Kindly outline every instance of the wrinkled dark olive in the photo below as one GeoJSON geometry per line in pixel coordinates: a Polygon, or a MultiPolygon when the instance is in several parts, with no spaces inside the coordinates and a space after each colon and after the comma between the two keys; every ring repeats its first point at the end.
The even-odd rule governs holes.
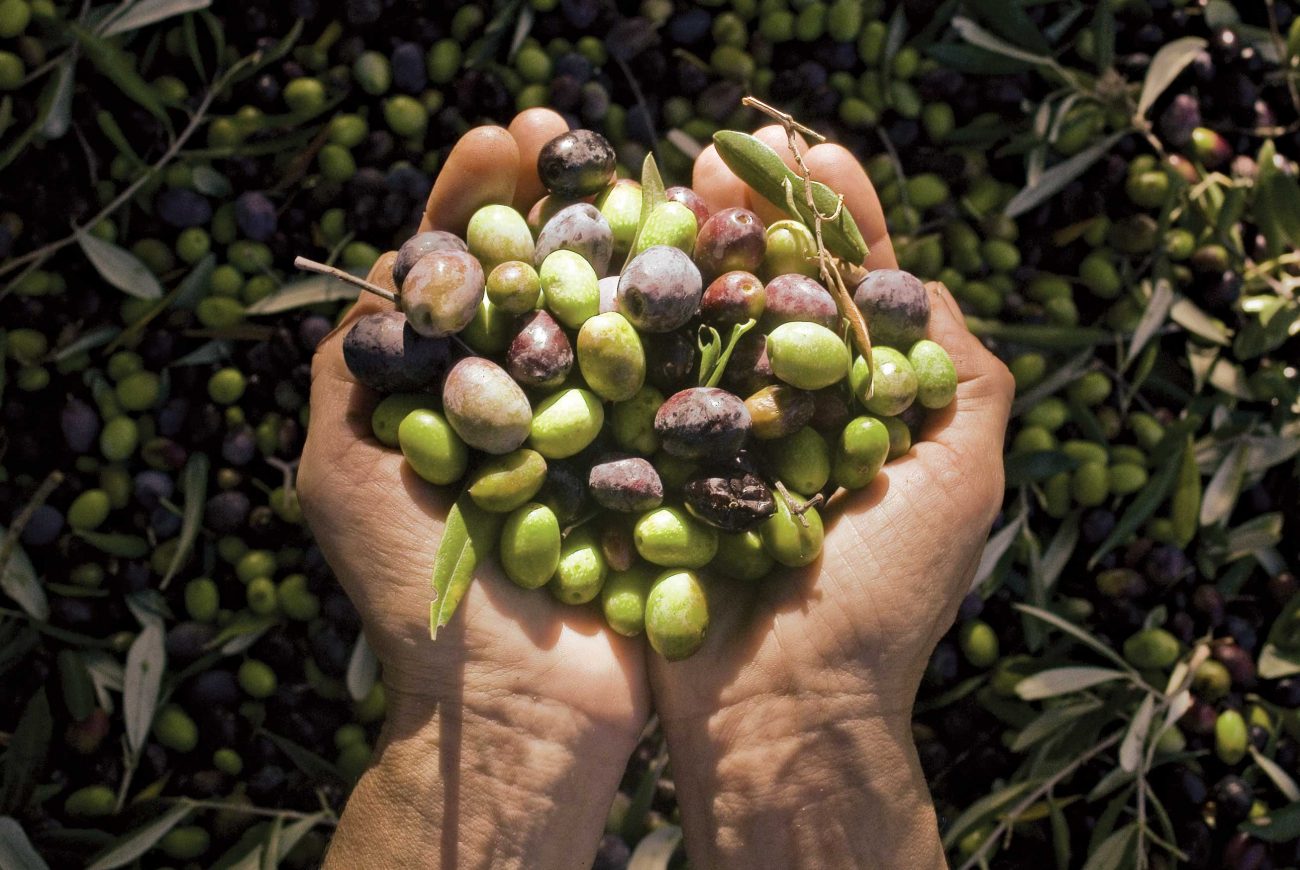
{"type": "Polygon", "coordinates": [[[687,482],[684,489],[684,505],[693,516],[719,529],[730,532],[743,532],[756,528],[761,521],[776,512],[776,504],[771,490],[761,478],[750,472],[733,472],[728,474],[707,474],[696,476],[687,482]]]}

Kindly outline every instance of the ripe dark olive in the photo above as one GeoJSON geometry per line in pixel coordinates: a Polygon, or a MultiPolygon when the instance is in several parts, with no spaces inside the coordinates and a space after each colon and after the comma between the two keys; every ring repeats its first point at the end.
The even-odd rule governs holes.
{"type": "Polygon", "coordinates": [[[421,336],[408,323],[405,315],[396,311],[382,311],[359,318],[344,338],[343,347],[344,358],[349,370],[365,386],[384,393],[417,391],[434,385],[446,369],[450,358],[450,342],[446,339],[421,336]]]}
{"type": "Polygon", "coordinates": [[[569,197],[583,197],[598,193],[609,181],[615,166],[616,157],[613,147],[602,135],[589,130],[571,130],[549,141],[541,150],[538,157],[538,174],[543,184],[553,193],[569,197]]]}
{"type": "Polygon", "coordinates": [[[683,458],[692,459],[733,456],[747,440],[751,426],[751,419],[745,404],[736,396],[722,389],[699,387],[680,391],[667,399],[656,414],[655,429],[666,452],[683,458]]]}

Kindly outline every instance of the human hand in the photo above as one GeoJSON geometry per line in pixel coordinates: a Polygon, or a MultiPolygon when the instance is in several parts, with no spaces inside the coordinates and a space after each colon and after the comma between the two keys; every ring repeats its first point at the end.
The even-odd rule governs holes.
{"type": "MultiPolygon", "coordinates": [[[[377,762],[356,787],[329,855],[337,866],[427,866],[436,847],[443,866],[575,866],[591,859],[621,774],[649,713],[642,640],[625,638],[607,629],[599,611],[565,606],[549,595],[517,588],[494,565],[480,566],[454,620],[429,641],[432,566],[453,496],[417,477],[398,454],[372,437],[369,417],[380,396],[356,382],[343,361],[342,338],[355,320],[390,304],[365,294],[320,346],[312,363],[311,419],[297,481],[305,517],[334,572],[359,611],[367,639],[381,664],[390,709],[377,762]]],[[[544,191],[536,175],[537,154],[545,142],[568,128],[560,115],[532,109],[518,116],[508,130],[483,126],[467,133],[450,154],[430,196],[421,230],[444,229],[462,235],[472,212],[488,202],[512,202],[524,212],[544,191]]],[[[393,290],[390,252],[375,264],[368,279],[393,290]]]]}
{"type": "MultiPolygon", "coordinates": [[[[1014,388],[1008,370],[969,333],[953,297],[940,285],[930,285],[932,317],[928,336],[945,347],[955,362],[960,382],[954,404],[931,415],[911,453],[890,463],[867,489],[840,496],[822,511],[827,526],[823,557],[811,567],[777,573],[758,584],[709,578],[710,631],[702,650],[692,658],[674,664],[653,656],[649,663],[654,700],[668,741],[688,845],[695,866],[943,866],[934,816],[910,737],[910,711],[929,656],[968,589],[1003,494],[1002,444],[1014,388]]],[[[868,268],[896,268],[879,201],[859,163],[841,146],[825,144],[803,151],[813,177],[840,193],[871,246],[868,268]]],[[[713,210],[745,205],[771,223],[780,213],[741,182],[709,147],[695,165],[694,187],[713,210]]],[[[756,134],[794,165],[783,128],[769,126],[756,134]]]]}

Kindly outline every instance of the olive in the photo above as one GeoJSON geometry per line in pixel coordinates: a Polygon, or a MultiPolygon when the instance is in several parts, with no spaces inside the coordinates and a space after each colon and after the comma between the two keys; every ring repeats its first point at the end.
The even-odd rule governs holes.
{"type": "Polygon", "coordinates": [[[646,370],[646,359],[640,338],[630,323],[618,312],[610,312],[593,316],[582,325],[577,338],[577,360],[584,379],[591,390],[605,400],[619,402],[632,398],[643,386],[646,370]]]}
{"type": "Polygon", "coordinates": [[[700,304],[700,315],[708,323],[721,328],[743,323],[750,319],[758,320],[763,315],[766,299],[766,288],[757,276],[750,272],[736,270],[726,272],[714,278],[704,291],[700,304]]]}
{"type": "Polygon", "coordinates": [[[687,254],[674,247],[660,245],[646,249],[633,258],[620,277],[617,293],[617,308],[639,331],[658,333],[671,332],[686,324],[699,309],[702,291],[702,279],[698,269],[687,254]]]}
{"type": "Polygon", "coordinates": [[[654,429],[654,420],[659,408],[664,402],[664,395],[652,386],[643,386],[636,394],[624,401],[614,403],[610,412],[610,429],[616,444],[624,450],[645,455],[653,454],[659,447],[659,440],[654,429]]]}
{"type": "Polygon", "coordinates": [[[799,516],[795,515],[785,497],[775,498],[776,512],[762,522],[759,531],[765,550],[777,562],[788,567],[802,567],[812,564],[820,555],[824,539],[824,529],[820,515],[815,507],[807,506],[799,516]]]}
{"type": "Polygon", "coordinates": [[[765,306],[760,328],[765,332],[770,333],[781,324],[798,321],[817,324],[833,331],[839,325],[840,317],[835,300],[824,286],[812,278],[798,274],[782,274],[768,282],[765,288],[765,306]]]}
{"type": "Polygon", "coordinates": [[[836,485],[850,490],[864,488],[872,482],[890,456],[891,448],[890,431],[885,422],[876,418],[865,416],[854,419],[843,428],[835,447],[832,474],[832,478],[836,485]]]}
{"type": "Polygon", "coordinates": [[[612,230],[602,213],[593,205],[586,203],[575,203],[560,210],[547,221],[537,239],[533,259],[535,265],[540,266],[551,253],[557,250],[567,250],[577,253],[585,258],[599,277],[608,274],[614,243],[612,230]]]}
{"type": "Polygon", "coordinates": [[[635,523],[633,534],[635,547],[642,558],[651,563],[666,567],[701,568],[715,557],[718,544],[718,533],[712,528],[697,521],[684,511],[674,507],[660,507],[645,514],[635,523]]]}
{"type": "Polygon", "coordinates": [[[450,361],[450,345],[447,340],[420,335],[407,321],[406,315],[395,311],[385,311],[366,315],[355,323],[344,338],[343,351],[345,362],[350,372],[365,386],[383,393],[412,392],[435,385],[450,361]]]}
{"type": "Polygon", "coordinates": [[[406,461],[419,476],[428,482],[441,485],[454,483],[464,475],[468,462],[468,452],[464,443],[443,415],[432,409],[423,408],[412,411],[405,416],[398,428],[398,442],[406,461]]]}
{"type": "Polygon", "coordinates": [[[480,272],[490,272],[499,264],[510,261],[533,262],[534,244],[532,233],[524,217],[508,205],[490,204],[479,208],[470,219],[466,233],[467,252],[481,263],[480,272]]]}
{"type": "Polygon", "coordinates": [[[557,567],[548,584],[552,594],[561,601],[570,604],[584,604],[594,599],[601,592],[608,570],[599,541],[590,523],[571,530],[563,542],[557,567]]]}
{"type": "Polygon", "coordinates": [[[599,277],[588,261],[578,253],[563,249],[552,252],[540,266],[539,275],[546,307],[562,325],[571,329],[579,329],[587,319],[599,313],[600,302],[599,277]]]}
{"type": "Polygon", "coordinates": [[[401,290],[407,275],[419,260],[428,254],[439,251],[467,251],[468,247],[464,241],[452,233],[437,230],[418,233],[406,241],[399,249],[392,268],[393,283],[401,290]]]}
{"type": "Polygon", "coordinates": [[[486,278],[486,295],[489,301],[502,311],[511,314],[523,314],[536,308],[541,298],[541,285],[539,275],[531,264],[520,261],[507,261],[496,266],[486,278]]]}
{"type": "Polygon", "coordinates": [[[702,644],[709,625],[707,595],[698,577],[691,571],[670,571],[660,576],[651,587],[645,604],[645,631],[653,649],[670,661],[682,660],[694,654],[702,644]]]}
{"type": "Polygon", "coordinates": [[[680,391],[667,399],[656,413],[654,427],[665,451],[683,458],[693,459],[734,455],[747,440],[751,424],[749,413],[744,403],[736,396],[719,388],[697,387],[680,391]]]}
{"type": "Polygon", "coordinates": [[[502,568],[513,582],[526,589],[536,589],[546,584],[556,572],[561,559],[561,532],[558,519],[550,509],[541,504],[531,503],[519,507],[508,516],[502,528],[498,550],[502,568]]]}
{"type": "Polygon", "coordinates": [[[658,569],[644,563],[638,563],[623,571],[610,571],[601,590],[602,609],[608,625],[619,634],[630,637],[641,634],[645,627],[645,609],[649,591],[658,574],[658,569]]]}
{"type": "Polygon", "coordinates": [[[604,423],[604,409],[598,398],[589,391],[578,388],[571,388],[556,393],[541,402],[533,416],[527,437],[531,447],[547,459],[561,459],[575,455],[592,443],[600,432],[604,423]]]}
{"type": "Polygon", "coordinates": [[[912,345],[907,357],[917,377],[917,401],[924,407],[930,409],[944,408],[954,400],[957,387],[957,373],[951,358],[941,345],[923,338],[912,345]]]}
{"type": "Polygon", "coordinates": [[[695,216],[690,209],[678,202],[668,201],[661,203],[652,210],[639,232],[632,252],[634,256],[638,256],[650,248],[664,246],[679,250],[689,258],[693,251],[697,234],[697,225],[695,216]]]}
{"type": "Polygon", "coordinates": [[[597,197],[595,204],[610,227],[614,245],[614,256],[620,264],[630,250],[639,227],[642,202],[642,191],[639,183],[629,179],[618,179],[597,197]]]}
{"type": "Polygon", "coordinates": [[[879,344],[905,351],[926,336],[931,313],[931,305],[929,295],[921,281],[908,272],[892,269],[877,269],[868,273],[854,290],[853,297],[866,322],[873,344],[879,344]]]}
{"type": "Polygon", "coordinates": [[[761,389],[751,395],[744,401],[751,418],[751,430],[754,437],[761,440],[777,439],[797,431],[814,420],[815,400],[813,394],[785,384],[775,384],[761,389]]]}
{"type": "Polygon", "coordinates": [[[574,362],[574,351],[567,335],[548,311],[540,310],[524,316],[506,354],[507,367],[510,375],[523,386],[553,388],[564,382],[574,362]]]}
{"type": "Polygon", "coordinates": [[[871,349],[872,365],[869,379],[865,359],[857,356],[850,373],[850,379],[855,397],[869,413],[878,416],[897,416],[910,408],[917,394],[918,384],[916,373],[907,358],[896,349],[877,345],[871,349]]]}
{"type": "Polygon", "coordinates": [[[489,459],[477,468],[471,478],[467,491],[470,497],[480,508],[491,512],[506,513],[520,507],[534,497],[542,487],[547,477],[548,467],[545,459],[534,450],[520,449],[510,453],[489,459]]]}
{"type": "Polygon", "coordinates": [[[376,439],[387,447],[399,447],[398,430],[401,423],[409,413],[419,409],[436,410],[436,398],[430,394],[424,393],[393,393],[380,401],[371,415],[371,430],[376,439]]]}
{"type": "Polygon", "coordinates": [[[708,570],[738,580],[757,581],[769,574],[776,563],[764,548],[760,534],[754,530],[738,532],[725,532],[719,535],[718,553],[708,566],[708,570]]]}
{"type": "Polygon", "coordinates": [[[757,215],[745,208],[728,208],[713,214],[701,225],[695,244],[694,259],[706,281],[710,281],[725,272],[740,270],[753,273],[761,267],[767,248],[766,227],[757,215]]]}
{"type": "Polygon", "coordinates": [[[683,499],[685,507],[693,516],[714,527],[729,532],[743,532],[757,527],[759,523],[776,512],[776,504],[771,491],[761,477],[749,471],[737,469],[697,475],[687,480],[683,488],[683,499]]]}
{"type": "Polygon", "coordinates": [[[527,397],[511,377],[496,364],[482,357],[468,357],[458,362],[448,373],[443,386],[442,401],[447,421],[467,445],[491,454],[506,454],[521,446],[528,436],[533,417],[527,397]]]}
{"type": "Polygon", "coordinates": [[[826,486],[831,474],[831,451],[822,435],[810,427],[806,427],[792,434],[764,444],[767,458],[766,468],[771,476],[797,492],[816,493],[826,486]]]}
{"type": "Polygon", "coordinates": [[[766,345],[769,361],[774,375],[784,382],[805,390],[816,390],[830,386],[845,378],[849,371],[850,353],[846,344],[835,332],[817,324],[805,322],[788,322],[778,326],[768,334],[766,345]]]}
{"type": "Polygon", "coordinates": [[[663,499],[663,484],[653,464],[643,458],[614,455],[603,459],[592,466],[588,481],[588,488],[593,499],[603,507],[620,512],[642,512],[659,506],[663,499]]]}
{"type": "Polygon", "coordinates": [[[538,175],[547,189],[562,196],[581,197],[598,193],[609,181],[614,171],[616,156],[613,148],[603,136],[592,131],[579,129],[566,132],[547,142],[538,154],[538,175]]]}

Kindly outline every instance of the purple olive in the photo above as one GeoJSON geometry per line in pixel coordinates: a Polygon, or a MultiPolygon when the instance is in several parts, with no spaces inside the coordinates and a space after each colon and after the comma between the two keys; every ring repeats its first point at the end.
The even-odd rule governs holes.
{"type": "Polygon", "coordinates": [[[442,337],[460,332],[473,320],[483,300],[486,280],[482,266],[472,254],[461,251],[438,251],[424,255],[406,275],[399,300],[411,326],[420,334],[433,337],[442,337]]]}
{"type": "Polygon", "coordinates": [[[767,386],[777,383],[766,352],[766,336],[757,332],[749,332],[737,342],[723,375],[723,384],[734,393],[748,396],[767,386]]]}
{"type": "Polygon", "coordinates": [[[433,386],[446,369],[450,358],[450,345],[447,339],[422,336],[410,327],[405,314],[395,311],[383,311],[364,316],[357,321],[344,338],[343,347],[344,358],[349,370],[364,385],[382,393],[411,392],[433,386]]]}
{"type": "Polygon", "coordinates": [[[582,197],[597,193],[606,186],[615,169],[616,155],[613,147],[602,135],[589,130],[579,129],[566,132],[549,141],[541,150],[538,157],[538,174],[544,185],[552,192],[563,196],[582,197]]]}
{"type": "Polygon", "coordinates": [[[694,459],[734,455],[744,444],[750,434],[751,418],[744,402],[735,395],[722,389],[706,387],[696,387],[682,390],[668,398],[656,413],[655,430],[665,451],[681,458],[694,459]]]}
{"type": "Polygon", "coordinates": [[[691,188],[683,186],[668,187],[664,192],[665,200],[676,202],[687,207],[694,215],[696,219],[696,225],[702,227],[709,219],[711,215],[711,210],[701,197],[691,188]]]}
{"type": "Polygon", "coordinates": [[[525,393],[505,370],[489,360],[479,357],[468,357],[461,360],[449,371],[445,380],[442,395],[445,416],[458,435],[470,446],[491,454],[505,454],[517,449],[527,439],[532,423],[532,409],[525,393]]]}
{"type": "Polygon", "coordinates": [[[677,248],[657,244],[636,256],[620,276],[617,297],[618,309],[640,332],[670,332],[685,325],[698,311],[702,293],[702,276],[687,254],[677,248]]]}
{"type": "Polygon", "coordinates": [[[420,232],[409,239],[399,248],[392,270],[394,284],[400,289],[407,275],[417,262],[427,254],[439,251],[468,251],[467,245],[462,239],[451,233],[439,230],[420,232]]]}
{"type": "Polygon", "coordinates": [[[766,286],[765,310],[760,326],[764,332],[769,332],[776,327],[787,322],[799,321],[816,323],[833,330],[837,329],[840,319],[835,300],[824,286],[812,278],[796,274],[785,274],[772,279],[766,286]]]}
{"type": "Polygon", "coordinates": [[[726,272],[714,279],[705,290],[701,300],[700,313],[705,322],[718,327],[727,327],[743,323],[752,318],[756,320],[762,316],[766,301],[766,290],[760,279],[750,272],[738,270],[726,272]]]}
{"type": "Polygon", "coordinates": [[[574,352],[569,338],[550,314],[543,309],[524,316],[518,332],[511,343],[507,352],[507,365],[510,375],[521,384],[531,387],[549,388],[558,386],[567,376],[574,362],[574,352]]]}
{"type": "Polygon", "coordinates": [[[593,499],[602,506],[611,510],[628,513],[644,511],[657,507],[662,503],[664,493],[663,484],[657,471],[651,462],[643,458],[615,454],[603,459],[592,466],[588,480],[588,489],[593,499]]]}
{"type": "Polygon", "coordinates": [[[534,254],[534,264],[539,268],[549,254],[560,249],[574,251],[587,259],[598,276],[603,276],[608,272],[613,249],[613,237],[611,227],[596,206],[584,202],[571,205],[562,209],[547,221],[537,238],[534,254]]]}
{"type": "Polygon", "coordinates": [[[665,393],[676,392],[692,381],[697,362],[698,348],[692,332],[688,330],[681,330],[655,336],[653,340],[644,342],[647,370],[647,382],[665,393]]]}
{"type": "Polygon", "coordinates": [[[713,215],[701,225],[694,251],[694,260],[706,280],[711,280],[722,273],[737,270],[754,273],[762,265],[767,246],[766,229],[761,219],[751,211],[743,208],[727,208],[713,215]]]}
{"type": "Polygon", "coordinates": [[[871,272],[860,282],[854,292],[854,301],[864,316],[873,343],[896,348],[905,352],[916,342],[926,337],[931,311],[929,295],[921,281],[909,273],[899,270],[879,269],[871,272]]]}

